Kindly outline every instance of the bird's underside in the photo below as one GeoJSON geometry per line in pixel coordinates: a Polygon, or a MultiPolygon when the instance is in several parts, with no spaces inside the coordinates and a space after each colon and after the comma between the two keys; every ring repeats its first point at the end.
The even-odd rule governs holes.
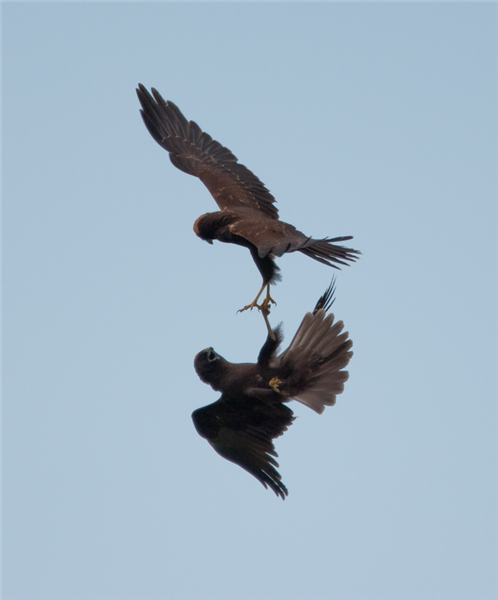
{"type": "Polygon", "coordinates": [[[248,248],[263,278],[262,285],[255,299],[240,311],[257,308],[262,312],[266,322],[273,300],[270,294],[270,286],[280,279],[279,270],[273,259],[289,252],[299,251],[319,262],[335,268],[354,262],[360,253],[356,250],[335,244],[352,239],[351,236],[317,239],[306,236],[290,224],[280,221],[274,197],[256,175],[239,162],[235,155],[205,132],[193,121],[188,121],[174,103],[164,100],[157,90],[152,88],[151,93],[140,83],[137,92],[142,107],[141,112],[144,123],[155,141],[168,152],[172,163],[183,172],[198,177],[208,189],[220,209],[219,213],[209,213],[198,218],[193,229],[201,239],[211,242],[215,240],[242,245],[248,248]],[[266,288],[266,295],[260,304],[259,300],[266,288]]]}
{"type": "Polygon", "coordinates": [[[318,301],[313,313],[307,313],[288,348],[278,356],[277,352],[282,339],[280,327],[274,329],[274,338],[268,337],[260,352],[257,363],[234,364],[227,361],[210,347],[196,355],[194,363],[195,369],[201,380],[223,394],[217,402],[195,411],[192,416],[196,429],[220,455],[243,468],[285,500],[288,493],[277,470],[276,453],[273,441],[285,432],[294,420],[292,410],[285,404],[295,399],[321,415],[325,407],[334,405],[337,395],[342,393],[348,374],[344,369],[350,361],[352,343],[344,329],[343,321],[334,322],[334,316],[326,314],[333,301],[333,284],[318,301]]]}
{"type": "Polygon", "coordinates": [[[262,219],[257,211],[248,209],[236,211],[228,210],[204,214],[195,221],[194,230],[198,236],[210,242],[214,239],[224,243],[230,243],[248,248],[255,263],[262,276],[263,282],[258,294],[252,302],[243,308],[239,312],[258,307],[264,317],[269,333],[273,335],[268,320],[271,304],[276,304],[270,293],[270,286],[281,280],[280,271],[274,259],[288,253],[299,251],[333,268],[339,268],[339,265],[348,265],[347,261],[355,261],[355,251],[336,244],[351,239],[350,236],[319,240],[307,237],[292,225],[279,220],[262,219]],[[266,289],[266,295],[260,304],[259,299],[266,289]]]}

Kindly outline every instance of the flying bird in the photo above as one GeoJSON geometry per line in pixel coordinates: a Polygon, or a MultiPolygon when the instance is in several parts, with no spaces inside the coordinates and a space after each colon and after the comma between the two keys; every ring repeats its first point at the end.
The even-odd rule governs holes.
{"type": "Polygon", "coordinates": [[[164,100],[156,89],[151,88],[152,94],[140,83],[136,93],[142,106],[141,113],[145,125],[156,142],[167,151],[174,166],[188,174],[198,177],[210,191],[220,210],[200,216],[194,223],[194,230],[198,237],[210,243],[214,240],[235,244],[248,248],[263,280],[262,286],[254,301],[240,310],[257,307],[261,310],[268,309],[274,301],[270,295],[270,286],[281,279],[279,268],[273,259],[289,252],[299,251],[324,264],[336,268],[356,260],[359,251],[344,247],[335,243],[350,240],[352,236],[318,239],[314,239],[303,234],[293,226],[280,220],[273,196],[261,181],[234,156],[231,151],[214,140],[193,121],[188,121],[173,102],[164,100]],[[258,300],[266,287],[267,295],[259,306],[258,300]]]}
{"type": "Polygon", "coordinates": [[[273,440],[283,434],[294,420],[293,411],[285,404],[295,399],[321,415],[326,406],[334,406],[337,395],[342,393],[349,374],[344,370],[352,356],[352,343],[347,332],[342,332],[344,325],[342,321],[334,322],[334,314],[326,314],[333,301],[334,281],[315,305],[314,311],[305,315],[289,347],[277,356],[277,351],[282,339],[281,325],[274,329],[274,339],[269,335],[259,354],[257,363],[232,364],[209,347],[195,356],[194,367],[201,380],[223,394],[215,403],[193,411],[192,417],[196,430],[224,458],[240,466],[259,480],[265,488],[269,487],[284,500],[289,492],[281,480],[273,440]]]}

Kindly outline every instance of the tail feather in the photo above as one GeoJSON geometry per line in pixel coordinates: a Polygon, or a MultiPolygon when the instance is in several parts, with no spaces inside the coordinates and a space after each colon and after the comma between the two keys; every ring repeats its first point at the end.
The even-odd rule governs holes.
{"type": "Polygon", "coordinates": [[[342,321],[334,322],[334,314],[327,315],[325,309],[321,308],[312,313],[307,313],[287,350],[273,360],[271,366],[282,369],[282,373],[291,373],[285,380],[285,387],[281,390],[291,399],[295,399],[321,415],[326,406],[333,406],[336,400],[336,396],[343,392],[345,383],[349,376],[348,372],[343,370],[348,364],[353,354],[350,350],[352,346],[352,341],[348,339],[348,332],[343,332],[344,326],[342,321]]]}
{"type": "Polygon", "coordinates": [[[334,242],[346,241],[352,239],[352,235],[334,238],[328,238],[317,240],[310,238],[299,251],[308,256],[322,263],[335,268],[341,268],[336,265],[348,265],[347,261],[354,262],[362,252],[356,250],[332,243],[334,242]]]}
{"type": "Polygon", "coordinates": [[[336,278],[333,274],[332,280],[330,284],[326,290],[322,295],[317,302],[313,311],[314,315],[319,309],[323,309],[327,312],[335,301],[334,295],[335,291],[336,278]]]}

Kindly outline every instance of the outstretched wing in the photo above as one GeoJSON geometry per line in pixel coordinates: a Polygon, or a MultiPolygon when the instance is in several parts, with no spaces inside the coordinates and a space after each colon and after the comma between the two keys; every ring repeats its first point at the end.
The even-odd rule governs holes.
{"type": "Polygon", "coordinates": [[[239,208],[248,208],[260,212],[262,216],[273,219],[278,219],[278,210],[274,205],[275,199],[263,183],[228,150],[201,130],[195,122],[187,120],[175,104],[170,101],[165,101],[153,87],[152,94],[140,83],[136,93],[142,106],[141,114],[147,128],[156,142],[169,152],[171,162],[179,169],[187,173],[198,177],[207,187],[221,210],[229,209],[235,211],[239,208]]]}
{"type": "Polygon", "coordinates": [[[269,487],[284,500],[289,491],[281,481],[281,477],[275,468],[279,466],[274,457],[278,457],[272,440],[283,434],[294,419],[291,409],[281,403],[267,404],[256,399],[248,399],[243,401],[232,399],[223,394],[217,402],[194,411],[192,417],[197,432],[208,441],[217,452],[224,458],[240,466],[259,480],[265,488],[269,487]]]}

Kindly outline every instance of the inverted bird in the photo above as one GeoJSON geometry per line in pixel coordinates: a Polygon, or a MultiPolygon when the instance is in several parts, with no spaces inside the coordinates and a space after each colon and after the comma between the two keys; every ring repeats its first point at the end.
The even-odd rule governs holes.
{"type": "Polygon", "coordinates": [[[274,329],[274,339],[269,335],[261,350],[256,364],[250,363],[235,364],[229,362],[209,347],[195,356],[194,367],[201,380],[223,394],[216,402],[193,412],[192,418],[197,431],[224,458],[240,466],[259,480],[265,488],[269,487],[284,500],[289,492],[281,480],[273,440],[283,434],[294,420],[293,411],[285,404],[295,399],[321,415],[326,406],[334,406],[337,395],[342,393],[349,374],[344,370],[352,356],[352,343],[347,332],[342,332],[344,325],[342,321],[334,322],[334,315],[325,313],[333,304],[333,282],[319,300],[313,312],[306,314],[289,347],[278,356],[277,351],[282,340],[281,325],[274,329]]]}
{"type": "Polygon", "coordinates": [[[273,259],[286,253],[298,251],[324,264],[336,268],[356,260],[359,251],[344,247],[335,243],[350,240],[352,236],[318,239],[308,237],[289,224],[279,220],[274,197],[260,180],[235,157],[232,152],[203,132],[194,121],[188,121],[173,102],[164,100],[157,90],[152,88],[152,94],[140,83],[136,92],[142,107],[141,114],[145,125],[156,142],[167,151],[174,166],[188,174],[198,177],[210,191],[220,210],[200,216],[194,224],[194,230],[198,237],[210,243],[215,240],[247,247],[263,279],[263,284],[254,301],[240,310],[258,307],[265,316],[274,300],[270,297],[270,286],[281,279],[279,268],[273,259]],[[257,303],[265,288],[267,292],[262,304],[257,303]]]}

